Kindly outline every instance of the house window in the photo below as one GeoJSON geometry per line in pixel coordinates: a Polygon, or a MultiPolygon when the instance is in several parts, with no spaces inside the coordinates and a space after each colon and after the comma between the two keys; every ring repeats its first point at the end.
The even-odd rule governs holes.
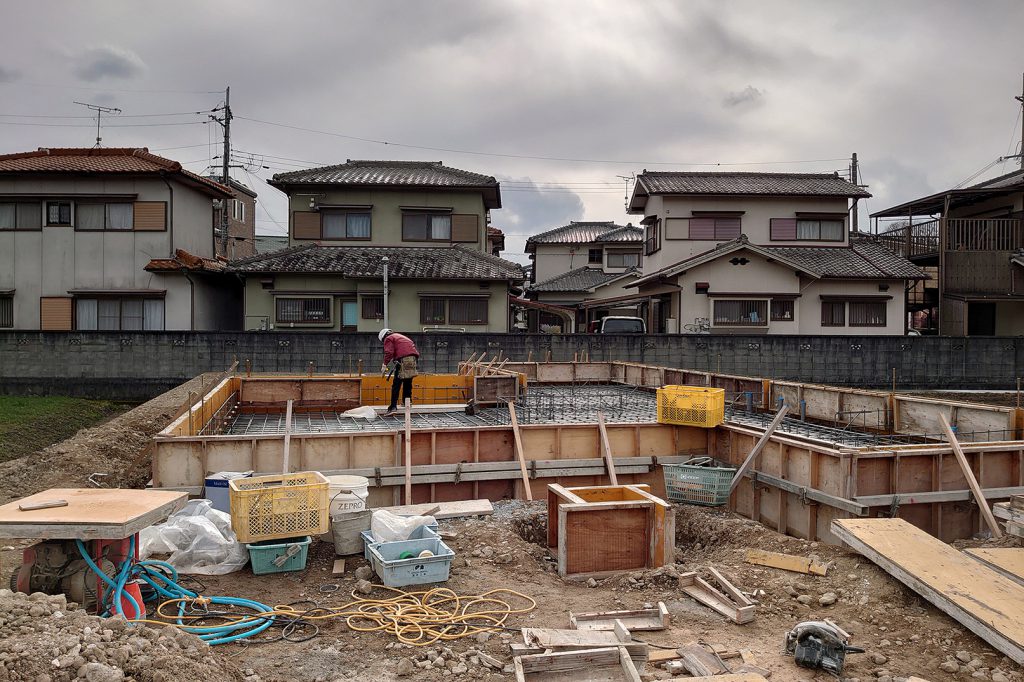
{"type": "Polygon", "coordinates": [[[70,201],[48,201],[46,204],[46,226],[72,226],[72,205],[70,201]]]}
{"type": "Polygon", "coordinates": [[[245,222],[245,204],[242,200],[234,199],[232,201],[232,218],[237,221],[241,222],[245,222]]]}
{"type": "Polygon", "coordinates": [[[691,218],[689,222],[689,238],[693,240],[731,240],[739,237],[741,233],[741,219],[736,217],[703,217],[699,218],[691,218]]]}
{"type": "Polygon", "coordinates": [[[487,324],[488,320],[488,300],[483,298],[453,298],[449,300],[449,321],[453,324],[487,324]]]}
{"type": "Polygon", "coordinates": [[[599,248],[595,249],[589,249],[588,254],[588,264],[596,264],[601,265],[603,262],[603,250],[599,248]]]}
{"type": "Polygon", "coordinates": [[[384,316],[383,313],[383,296],[362,296],[362,318],[370,320],[382,320],[384,316]]]}
{"type": "Polygon", "coordinates": [[[609,252],[608,257],[608,268],[620,268],[639,267],[640,257],[639,252],[609,252]]]}
{"type": "Polygon", "coordinates": [[[103,297],[101,298],[75,298],[75,329],[86,331],[119,331],[164,330],[164,300],[160,298],[119,297],[103,297]]]}
{"type": "Polygon", "coordinates": [[[328,297],[302,298],[280,298],[275,298],[276,304],[276,319],[278,324],[299,323],[331,323],[331,308],[332,298],[328,297]]]}
{"type": "Polygon", "coordinates": [[[846,325],[845,316],[845,302],[839,301],[823,301],[821,304],[821,325],[824,327],[841,327],[846,325]]]}
{"type": "Polygon", "coordinates": [[[0,204],[0,230],[39,230],[41,226],[41,212],[42,208],[40,203],[26,202],[6,202],[0,204]]]}
{"type": "Polygon", "coordinates": [[[330,211],[324,210],[322,218],[322,238],[326,240],[345,239],[371,239],[371,214],[367,212],[352,212],[330,211]]]}
{"type": "Polygon", "coordinates": [[[793,321],[795,314],[794,300],[771,300],[771,321],[793,321]]]}
{"type": "Polygon", "coordinates": [[[849,301],[849,327],[882,327],[886,326],[886,314],[887,304],[883,301],[849,301]]]}
{"type": "Polygon", "coordinates": [[[13,296],[0,296],[0,328],[13,328],[14,324],[13,317],[13,296]]]}
{"type": "Polygon", "coordinates": [[[798,219],[796,223],[796,240],[819,241],[844,241],[845,225],[844,220],[814,219],[810,220],[798,219]]]}
{"type": "Polygon", "coordinates": [[[420,298],[420,323],[426,325],[445,324],[446,320],[445,310],[446,304],[445,299],[439,298],[420,298]]]}
{"type": "Polygon", "coordinates": [[[132,203],[79,203],[76,207],[75,229],[81,231],[101,230],[120,231],[129,231],[133,229],[134,207],[132,203]]]}
{"type": "Polygon", "coordinates": [[[714,326],[767,326],[768,300],[714,300],[714,326]]]}
{"type": "Polygon", "coordinates": [[[652,254],[659,250],[661,246],[660,237],[660,231],[661,221],[657,220],[650,223],[645,226],[645,254],[648,255],[652,254]]]}
{"type": "Polygon", "coordinates": [[[451,241],[451,214],[412,213],[404,213],[402,227],[402,241],[451,241]]]}

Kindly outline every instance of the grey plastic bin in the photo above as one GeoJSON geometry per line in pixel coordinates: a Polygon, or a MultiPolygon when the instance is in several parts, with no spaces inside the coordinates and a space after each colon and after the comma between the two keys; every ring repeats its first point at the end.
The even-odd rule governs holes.
{"type": "Polygon", "coordinates": [[[378,544],[369,547],[370,561],[375,571],[387,587],[396,587],[443,582],[448,580],[454,553],[438,537],[378,544]],[[425,550],[431,551],[435,556],[421,558],[416,555],[425,550]],[[405,559],[397,558],[406,552],[410,552],[415,556],[405,559]]]}

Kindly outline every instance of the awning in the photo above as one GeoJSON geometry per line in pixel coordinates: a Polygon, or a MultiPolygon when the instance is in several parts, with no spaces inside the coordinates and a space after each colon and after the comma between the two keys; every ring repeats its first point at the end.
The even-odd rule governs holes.
{"type": "Polygon", "coordinates": [[[585,301],[579,304],[579,308],[584,309],[612,306],[619,306],[644,303],[650,300],[651,296],[649,295],[638,296],[634,295],[629,295],[625,296],[615,297],[600,299],[594,299],[585,301]]]}

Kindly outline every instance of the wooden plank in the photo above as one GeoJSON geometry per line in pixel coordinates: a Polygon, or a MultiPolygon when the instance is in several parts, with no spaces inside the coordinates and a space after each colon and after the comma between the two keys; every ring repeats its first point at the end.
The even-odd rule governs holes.
{"type": "Polygon", "coordinates": [[[965,550],[965,553],[1007,578],[1024,586],[1024,548],[974,548],[965,550]]]}
{"type": "Polygon", "coordinates": [[[404,435],[405,439],[404,444],[405,482],[405,496],[404,500],[406,505],[413,504],[412,496],[411,449],[411,400],[405,397],[404,414],[404,435]]]}
{"type": "Polygon", "coordinates": [[[493,514],[493,506],[490,500],[484,499],[459,501],[443,502],[387,507],[382,509],[398,515],[420,515],[435,507],[440,509],[432,515],[437,519],[442,519],[473,516],[483,516],[493,514]]]}
{"type": "Polygon", "coordinates": [[[765,682],[767,679],[760,674],[754,673],[729,673],[719,675],[711,676],[691,677],[685,678],[684,682],[765,682]]]}
{"type": "MultiPolygon", "coordinates": [[[[919,504],[928,504],[948,502],[965,501],[972,499],[973,491],[966,490],[948,490],[907,493],[861,496],[854,497],[854,501],[870,507],[889,506],[896,502],[900,505],[919,504]]],[[[1024,487],[1017,486],[1002,488],[985,488],[981,491],[986,499],[1002,499],[1018,493],[1024,493],[1024,487]]],[[[995,508],[1001,504],[1005,505],[1007,503],[997,503],[993,509],[994,516],[1002,518],[995,508]]],[[[1024,513],[1020,516],[1024,520],[1024,513]]]]}
{"type": "Polygon", "coordinates": [[[746,554],[745,561],[752,564],[777,568],[790,571],[821,576],[825,576],[829,565],[817,562],[808,558],[755,549],[748,549],[746,554]]]}
{"type": "Polygon", "coordinates": [[[345,557],[334,561],[332,569],[332,575],[342,575],[345,571],[346,561],[345,557]]]}
{"type": "Polygon", "coordinates": [[[725,616],[738,624],[744,624],[752,621],[754,617],[754,605],[747,603],[738,604],[734,602],[726,595],[720,592],[693,572],[680,574],[679,584],[683,591],[697,601],[725,616]]]}
{"type": "Polygon", "coordinates": [[[607,466],[610,483],[614,486],[618,485],[617,477],[614,463],[612,457],[608,434],[604,418],[603,412],[598,411],[597,416],[603,456],[607,466]]]}
{"type": "Polygon", "coordinates": [[[646,643],[633,641],[629,632],[620,620],[613,631],[585,631],[570,629],[522,628],[523,640],[526,648],[538,648],[542,650],[571,650],[601,648],[612,646],[624,646],[635,663],[642,665],[648,661],[648,647],[646,643]]]}
{"type": "Polygon", "coordinates": [[[704,676],[710,677],[728,673],[728,669],[716,655],[709,652],[700,645],[688,645],[678,649],[683,667],[693,676],[697,677],[704,676]]]}
{"type": "Polygon", "coordinates": [[[577,651],[547,653],[516,657],[513,662],[514,671],[517,682],[640,682],[639,674],[624,647],[607,647],[577,651]]]}
{"type": "Polygon", "coordinates": [[[290,447],[292,428],[292,418],[293,400],[287,399],[284,428],[283,445],[282,473],[289,474],[290,458],[290,447]]]}
{"type": "Polygon", "coordinates": [[[662,602],[658,602],[657,607],[649,609],[580,613],[570,613],[569,617],[570,627],[579,630],[614,630],[616,621],[620,621],[628,631],[650,631],[667,629],[670,624],[670,618],[666,605],[662,602]]]}
{"type": "Polygon", "coordinates": [[[71,489],[59,488],[49,490],[0,506],[0,538],[65,539],[124,539],[153,524],[161,522],[170,514],[182,508],[189,498],[186,492],[121,489],[71,489]],[[60,498],[68,503],[64,506],[44,508],[31,511],[20,511],[18,505],[31,505],[60,498]]]}
{"type": "Polygon", "coordinates": [[[1000,538],[1003,534],[995,519],[978,482],[961,448],[958,440],[950,425],[949,421],[945,414],[940,413],[940,420],[946,436],[953,450],[956,460],[959,465],[985,521],[995,538],[1000,538]]]}
{"type": "Polygon", "coordinates": [[[1010,502],[1002,502],[994,504],[993,510],[994,515],[1004,520],[1020,524],[1024,523],[1024,510],[1013,507],[1010,502]]]}
{"type": "Polygon", "coordinates": [[[770,439],[775,430],[781,423],[788,411],[788,406],[783,404],[779,409],[775,417],[768,426],[736,472],[730,484],[730,494],[734,491],[745,474],[752,467],[754,460],[763,449],[770,439]]]}
{"type": "Polygon", "coordinates": [[[901,519],[874,518],[870,519],[837,519],[832,522],[832,532],[844,542],[872,561],[987,642],[1019,664],[1024,663],[1024,588],[901,519]]]}
{"type": "Polygon", "coordinates": [[[514,403],[510,402],[508,406],[513,434],[516,454],[520,467],[524,491],[528,501],[532,501],[533,497],[526,466],[522,443],[521,435],[516,415],[514,403]]]}

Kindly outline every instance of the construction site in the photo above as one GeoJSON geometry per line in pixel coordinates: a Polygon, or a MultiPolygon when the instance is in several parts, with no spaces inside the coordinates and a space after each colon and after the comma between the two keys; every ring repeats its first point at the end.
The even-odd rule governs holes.
{"type": "Polygon", "coordinates": [[[237,365],[219,375],[203,375],[115,419],[29,457],[4,464],[0,531],[4,574],[24,597],[4,592],[0,621],[16,625],[0,645],[0,680],[288,680],[391,679],[642,680],[1024,680],[1024,415],[1018,391],[954,401],[941,395],[833,386],[616,361],[535,362],[473,353],[451,373],[419,375],[405,407],[385,415],[391,385],[384,377],[361,373],[264,374],[237,365]],[[234,544],[250,552],[230,572],[177,570],[175,553],[149,551],[156,536],[222,485],[234,544]],[[80,551],[84,586],[68,587],[80,551]]]}

